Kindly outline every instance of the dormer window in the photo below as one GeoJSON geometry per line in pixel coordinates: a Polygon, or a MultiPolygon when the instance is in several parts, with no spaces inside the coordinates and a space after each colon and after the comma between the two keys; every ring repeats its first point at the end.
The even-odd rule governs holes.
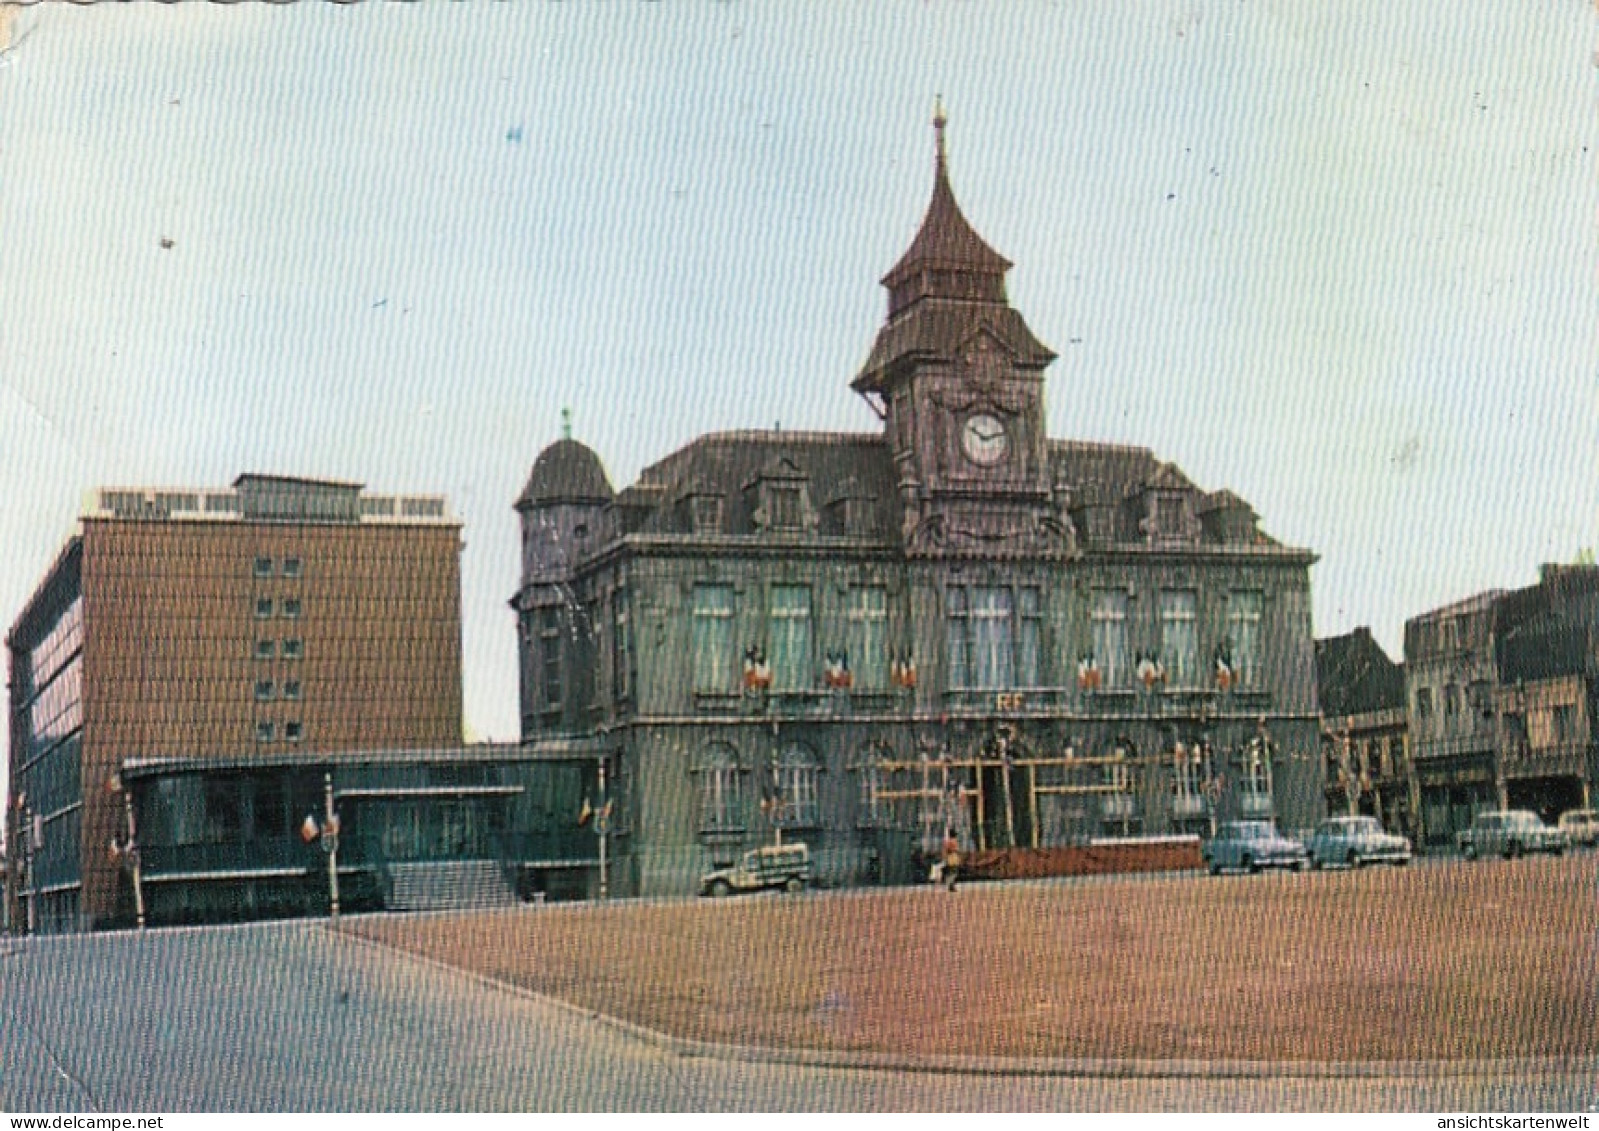
{"type": "Polygon", "coordinates": [[[772,484],[767,489],[767,526],[773,530],[801,530],[804,526],[801,488],[795,485],[780,485],[772,484]]]}
{"type": "Polygon", "coordinates": [[[775,455],[745,487],[746,491],[754,490],[753,524],[758,531],[788,534],[814,532],[820,523],[811,501],[807,474],[787,455],[775,455]]]}
{"type": "Polygon", "coordinates": [[[873,534],[875,497],[853,477],[848,477],[837,489],[826,505],[828,520],[824,528],[827,533],[849,537],[865,537],[873,534]]]}
{"type": "Polygon", "coordinates": [[[690,501],[690,515],[693,533],[697,535],[707,535],[721,532],[723,525],[723,498],[719,495],[706,494],[693,496],[690,501]]]}
{"type": "Polygon", "coordinates": [[[1154,499],[1154,518],[1157,535],[1163,538],[1180,537],[1186,512],[1185,501],[1181,496],[1169,495],[1157,495],[1154,499]]]}
{"type": "Polygon", "coordinates": [[[1160,466],[1143,490],[1143,516],[1139,527],[1149,546],[1189,546],[1199,543],[1201,526],[1194,512],[1195,490],[1170,464],[1160,466]]]}

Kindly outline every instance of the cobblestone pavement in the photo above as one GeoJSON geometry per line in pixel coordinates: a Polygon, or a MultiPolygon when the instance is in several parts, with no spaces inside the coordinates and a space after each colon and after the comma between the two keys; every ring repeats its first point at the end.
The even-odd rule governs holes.
{"type": "Polygon", "coordinates": [[[1584,1109],[1599,1101],[1593,1066],[1524,1072],[1317,1079],[1293,1078],[1029,1077],[818,1067],[684,1054],[549,1002],[325,931],[321,923],[300,922],[12,941],[0,945],[0,1102],[6,1111],[583,1110],[1292,1110],[1441,1110],[1584,1109]]]}

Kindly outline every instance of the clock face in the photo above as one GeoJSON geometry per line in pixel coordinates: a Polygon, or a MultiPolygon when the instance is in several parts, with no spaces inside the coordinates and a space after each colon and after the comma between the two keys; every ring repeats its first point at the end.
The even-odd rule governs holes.
{"type": "Polygon", "coordinates": [[[962,445],[965,453],[973,462],[989,467],[1003,459],[1007,451],[1008,439],[1003,422],[988,413],[980,413],[967,418],[962,429],[962,445]]]}

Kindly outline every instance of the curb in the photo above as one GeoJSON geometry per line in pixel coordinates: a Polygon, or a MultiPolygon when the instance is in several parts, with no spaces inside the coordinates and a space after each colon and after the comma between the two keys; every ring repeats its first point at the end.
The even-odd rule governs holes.
{"type": "Polygon", "coordinates": [[[1473,1061],[1274,1061],[1126,1058],[974,1057],[951,1055],[828,1050],[728,1044],[679,1037],[633,1022],[361,935],[323,924],[323,929],[344,940],[380,950],[503,993],[546,1005],[572,1018],[597,1023],[648,1046],[682,1058],[793,1065],[832,1069],[976,1076],[1157,1079],[1273,1079],[1494,1078],[1524,1080],[1533,1077],[1580,1074],[1599,1078],[1599,1058],[1551,1057],[1473,1061]]]}

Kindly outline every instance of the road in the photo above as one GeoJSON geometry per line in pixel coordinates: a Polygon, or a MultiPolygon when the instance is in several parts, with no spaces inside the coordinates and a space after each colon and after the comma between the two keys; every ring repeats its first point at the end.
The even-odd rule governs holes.
{"type": "Polygon", "coordinates": [[[1518,1078],[1429,1075],[1340,1079],[1267,1078],[1255,1079],[1008,1077],[824,1068],[681,1055],[562,1008],[325,931],[324,924],[303,922],[0,941],[0,1108],[12,1112],[596,1110],[688,1111],[709,1110],[1582,1110],[1599,1102],[1594,1072],[1521,1073],[1518,1078]]]}

